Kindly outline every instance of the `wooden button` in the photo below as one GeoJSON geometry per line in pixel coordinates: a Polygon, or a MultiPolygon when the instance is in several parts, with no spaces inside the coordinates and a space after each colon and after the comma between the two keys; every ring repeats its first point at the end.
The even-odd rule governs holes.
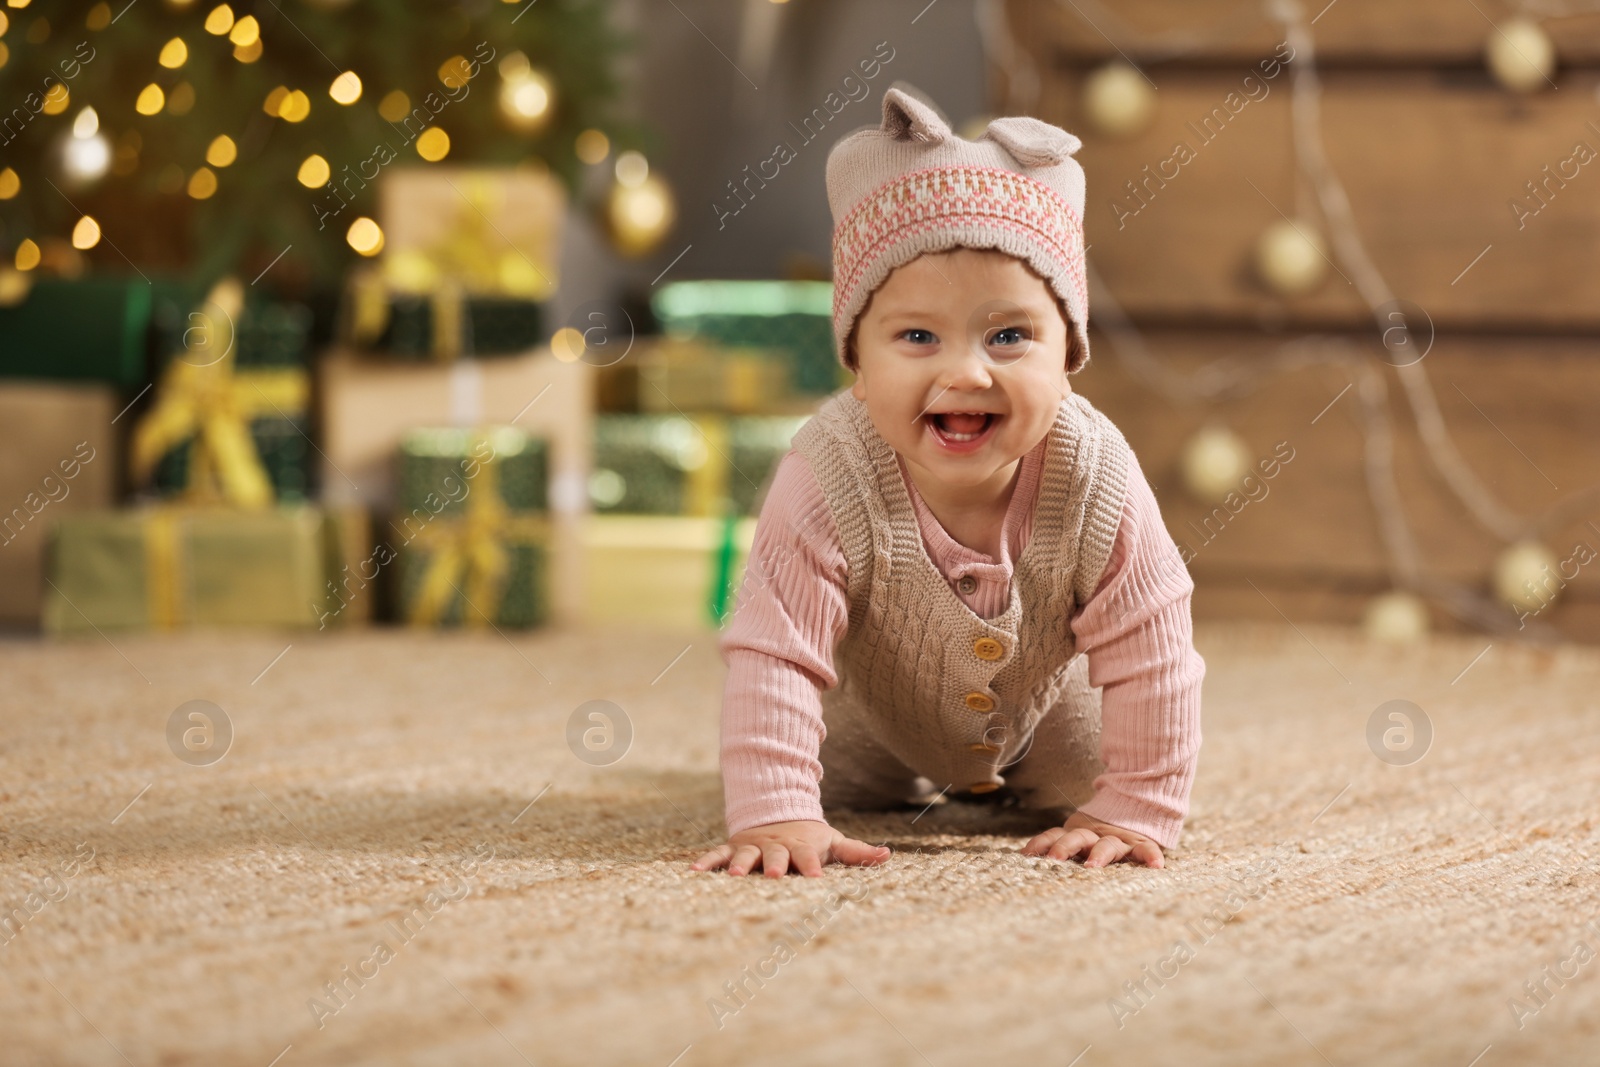
{"type": "Polygon", "coordinates": [[[998,641],[989,637],[981,637],[975,641],[973,647],[975,655],[984,660],[991,661],[998,660],[1003,656],[1005,651],[1003,645],[998,641]]]}
{"type": "Polygon", "coordinates": [[[1000,787],[1003,782],[987,781],[973,783],[969,788],[970,792],[977,794],[992,792],[1000,787]]]}
{"type": "Polygon", "coordinates": [[[993,754],[998,754],[1001,750],[1000,746],[986,743],[972,743],[969,747],[974,753],[993,754]]]}
{"type": "Polygon", "coordinates": [[[965,703],[968,708],[976,712],[986,713],[995,709],[995,701],[983,692],[973,691],[965,695],[965,703]]]}
{"type": "Polygon", "coordinates": [[[978,584],[976,579],[970,575],[965,575],[958,579],[956,584],[959,591],[964,594],[971,594],[975,592],[978,584]]]}

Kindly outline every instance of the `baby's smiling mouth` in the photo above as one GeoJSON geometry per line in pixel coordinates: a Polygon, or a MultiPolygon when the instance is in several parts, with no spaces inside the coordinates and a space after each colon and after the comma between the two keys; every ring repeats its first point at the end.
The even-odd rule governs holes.
{"type": "Polygon", "coordinates": [[[996,425],[1002,416],[998,413],[981,411],[963,412],[930,412],[924,417],[934,434],[942,440],[958,444],[974,441],[983,436],[996,425]]]}

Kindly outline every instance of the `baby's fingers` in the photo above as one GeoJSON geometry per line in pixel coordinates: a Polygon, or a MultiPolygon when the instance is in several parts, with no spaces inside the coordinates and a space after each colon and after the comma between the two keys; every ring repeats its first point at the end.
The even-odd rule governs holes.
{"type": "Polygon", "coordinates": [[[769,843],[762,848],[762,856],[764,872],[769,877],[780,878],[786,874],[790,855],[789,849],[784,845],[777,843],[769,843]]]}
{"type": "Polygon", "coordinates": [[[1114,836],[1103,836],[1094,844],[1084,862],[1084,866],[1089,867],[1105,866],[1116,861],[1131,852],[1134,846],[1114,836]]]}
{"type": "Polygon", "coordinates": [[[713,870],[718,869],[727,864],[732,854],[732,847],[727,844],[723,844],[705,853],[691,865],[691,869],[698,870],[713,870]]]}

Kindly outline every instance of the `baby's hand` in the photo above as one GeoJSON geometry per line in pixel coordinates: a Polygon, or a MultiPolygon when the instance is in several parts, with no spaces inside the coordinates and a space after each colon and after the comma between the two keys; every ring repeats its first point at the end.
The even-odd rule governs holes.
{"type": "Polygon", "coordinates": [[[1046,855],[1056,859],[1065,860],[1077,856],[1087,848],[1090,852],[1084,861],[1084,867],[1103,866],[1129,856],[1153,868],[1164,868],[1164,856],[1160,845],[1144,835],[1074,812],[1061,827],[1052,828],[1034,837],[1022,850],[1024,855],[1046,855]]]}
{"type": "Polygon", "coordinates": [[[800,820],[768,824],[749,828],[732,836],[727,843],[712,849],[691,865],[694,870],[718,869],[726,864],[730,875],[749,874],[759,862],[768,877],[783,877],[791,863],[797,872],[809,877],[821,877],[821,867],[830,862],[867,866],[877,865],[889,859],[890,851],[886,846],[871,846],[861,841],[847,837],[822,821],[800,820]]]}

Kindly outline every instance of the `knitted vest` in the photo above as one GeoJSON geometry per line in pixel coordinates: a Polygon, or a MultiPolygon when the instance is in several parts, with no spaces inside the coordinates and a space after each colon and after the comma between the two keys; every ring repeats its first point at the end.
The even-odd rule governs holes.
{"type": "Polygon", "coordinates": [[[909,768],[954,791],[988,792],[1004,782],[996,771],[1023,753],[1040,718],[1053,707],[1065,688],[1067,667],[1077,652],[1069,618],[1094,593],[1108,561],[1124,505],[1130,448],[1118,429],[1083,397],[1071,392],[1061,403],[1048,437],[1031,536],[1014,565],[1008,609],[996,618],[982,619],[965,604],[929,558],[895,452],[875,429],[862,402],[846,391],[831,397],[794,437],[793,446],[808,461],[834,519],[847,565],[848,627],[834,654],[839,685],[822,693],[824,723],[848,715],[909,768]]]}

